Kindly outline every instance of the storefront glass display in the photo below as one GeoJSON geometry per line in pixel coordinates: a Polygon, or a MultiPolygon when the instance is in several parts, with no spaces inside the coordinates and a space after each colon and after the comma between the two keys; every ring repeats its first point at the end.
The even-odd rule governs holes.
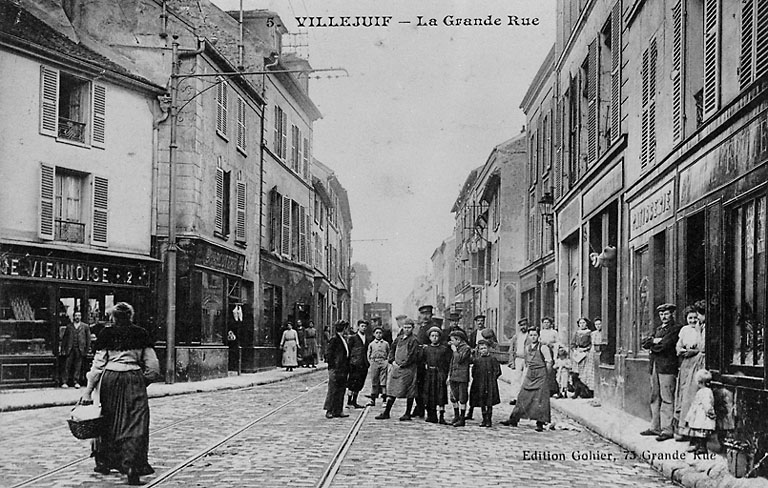
{"type": "Polygon", "coordinates": [[[0,355],[49,355],[53,353],[54,344],[53,329],[50,324],[53,317],[57,317],[66,325],[67,316],[66,308],[62,308],[53,315],[49,309],[50,303],[50,292],[49,287],[20,285],[11,287],[7,286],[0,289],[0,355]]]}

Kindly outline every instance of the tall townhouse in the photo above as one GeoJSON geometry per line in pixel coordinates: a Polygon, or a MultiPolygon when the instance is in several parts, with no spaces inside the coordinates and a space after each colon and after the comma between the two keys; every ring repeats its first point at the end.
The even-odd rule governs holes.
{"type": "MultiPolygon", "coordinates": [[[[621,274],[630,278],[621,288],[629,303],[622,313],[621,347],[627,354],[626,380],[645,376],[645,355],[639,348],[639,340],[651,330],[656,305],[669,300],[677,304],[678,310],[702,299],[706,305],[706,366],[713,372],[716,397],[734,402],[734,416],[721,416],[720,422],[735,429],[728,437],[744,442],[742,449],[759,461],[768,451],[768,420],[763,412],[768,398],[766,320],[768,312],[766,235],[768,188],[768,0],[669,0],[624,5],[627,80],[628,133],[632,135],[626,149],[626,157],[625,230],[621,274]]],[[[624,395],[628,409],[648,392],[628,387],[624,395]]],[[[768,476],[768,466],[762,465],[756,474],[768,476]]]]}
{"type": "Polygon", "coordinates": [[[158,279],[155,333],[162,365],[172,364],[171,379],[179,382],[226,376],[229,369],[251,371],[262,367],[257,317],[261,311],[259,267],[262,118],[264,103],[257,77],[237,75],[240,65],[253,71],[263,68],[265,53],[262,45],[251,41],[239,50],[239,21],[207,2],[196,2],[192,10],[182,1],[128,0],[118,3],[66,2],[64,13],[81,37],[113,59],[124,60],[145,76],[163,86],[174,87],[171,77],[174,61],[183,77],[178,82],[176,111],[176,137],[172,140],[173,116],[156,120],[156,196],[153,219],[153,255],[167,264],[168,249],[176,249],[176,276],[169,282],[165,266],[158,279]],[[170,184],[175,187],[175,242],[169,242],[170,184]],[[175,182],[170,182],[170,147],[174,147],[175,182]],[[166,318],[170,309],[175,315],[175,326],[169,334],[166,318]],[[175,307],[168,307],[169,292],[175,291],[175,307]],[[169,361],[168,340],[175,344],[169,361]],[[229,342],[230,330],[237,340],[229,342]],[[174,46],[180,54],[174,59],[174,46]]]}
{"type": "Polygon", "coordinates": [[[451,305],[453,304],[454,290],[454,285],[451,280],[454,273],[454,251],[455,243],[452,235],[441,242],[433,252],[430,258],[432,265],[432,276],[433,286],[432,295],[426,303],[433,304],[435,317],[446,317],[450,312],[451,305]]]}
{"type": "Polygon", "coordinates": [[[457,216],[454,255],[456,264],[454,310],[462,313],[461,323],[469,328],[475,314],[486,314],[486,326],[494,330],[501,343],[505,343],[515,333],[517,320],[522,312],[519,302],[521,278],[519,271],[525,264],[525,233],[520,231],[525,227],[525,211],[527,183],[527,140],[523,133],[494,147],[484,165],[471,172],[454,206],[454,212],[457,216]]]}
{"type": "Polygon", "coordinates": [[[57,356],[62,330],[78,311],[88,324],[105,324],[108,310],[116,303],[124,300],[136,305],[136,322],[147,327],[152,326],[154,281],[159,270],[158,261],[152,255],[153,162],[153,122],[160,113],[157,97],[166,90],[79,43],[72,30],[65,36],[13,1],[1,0],[0,9],[0,107],[5,115],[0,122],[0,291],[0,386],[52,386],[57,379],[57,356]]]}

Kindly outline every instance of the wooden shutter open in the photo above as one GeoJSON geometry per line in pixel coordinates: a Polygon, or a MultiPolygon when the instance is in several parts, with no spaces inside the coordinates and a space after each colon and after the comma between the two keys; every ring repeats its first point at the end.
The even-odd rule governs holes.
{"type": "Polygon", "coordinates": [[[281,141],[280,130],[281,124],[280,109],[277,105],[274,108],[274,134],[273,145],[275,154],[279,157],[280,155],[280,147],[281,141]]]}
{"type": "Polygon", "coordinates": [[[59,70],[45,66],[41,66],[41,77],[40,88],[41,92],[40,99],[40,134],[49,136],[58,137],[58,104],[59,82],[59,70]]]}
{"type": "Polygon", "coordinates": [[[755,79],[760,78],[768,72],[768,0],[755,0],[755,18],[754,22],[755,32],[755,79]]]}
{"type": "Polygon", "coordinates": [[[243,243],[247,242],[247,186],[245,181],[236,181],[236,214],[235,237],[236,242],[243,243]]]}
{"type": "Polygon", "coordinates": [[[223,235],[224,231],[224,171],[221,167],[217,167],[215,174],[215,206],[214,229],[216,233],[223,235]]]}
{"type": "Polygon", "coordinates": [[[741,89],[746,88],[754,79],[754,0],[742,0],[741,35],[741,47],[740,58],[739,79],[741,89]]]}
{"type": "Polygon", "coordinates": [[[93,147],[105,148],[105,139],[106,91],[106,86],[100,84],[94,83],[92,97],[92,132],[91,143],[93,147]]]}
{"type": "Polygon", "coordinates": [[[299,261],[304,262],[304,263],[308,262],[307,253],[307,229],[306,210],[304,206],[299,206],[299,261]]]}
{"type": "Polygon", "coordinates": [[[614,141],[620,136],[621,114],[621,78],[622,26],[621,1],[619,0],[614,6],[611,15],[611,102],[610,141],[614,141]]]}
{"type": "Polygon", "coordinates": [[[563,97],[557,99],[555,116],[554,141],[555,160],[554,197],[557,200],[563,192],[563,177],[563,139],[562,135],[563,125],[563,97]]]}
{"type": "Polygon", "coordinates": [[[590,43],[588,50],[587,83],[588,108],[587,119],[587,134],[588,138],[587,143],[587,152],[588,164],[592,164],[596,161],[598,152],[598,129],[597,125],[598,119],[598,105],[597,100],[599,76],[597,39],[590,43]]]}
{"type": "Polygon", "coordinates": [[[53,240],[55,236],[54,219],[55,185],[55,166],[41,164],[39,220],[38,235],[41,239],[49,240],[53,240]]]}
{"type": "Polygon", "coordinates": [[[246,152],[247,146],[246,115],[246,106],[245,101],[239,97],[237,99],[237,134],[236,141],[237,147],[246,152]]]}
{"type": "Polygon", "coordinates": [[[281,243],[281,254],[287,257],[290,257],[291,249],[291,200],[283,195],[282,206],[281,243]]]}
{"type": "Polygon", "coordinates": [[[108,211],[109,207],[108,203],[109,199],[108,184],[108,178],[93,175],[92,216],[92,221],[91,244],[105,246],[108,244],[108,211]]]}
{"type": "Polygon", "coordinates": [[[673,143],[679,142],[683,136],[683,69],[684,65],[683,60],[684,35],[683,24],[683,4],[682,0],[678,0],[672,10],[672,70],[671,74],[672,84],[672,129],[673,143]]]}
{"type": "Polygon", "coordinates": [[[280,156],[283,160],[287,159],[287,118],[286,113],[281,110],[281,145],[280,156]]]}
{"type": "Polygon", "coordinates": [[[655,110],[655,100],[657,89],[656,85],[657,75],[657,61],[658,55],[656,39],[651,40],[649,59],[649,72],[648,79],[649,83],[648,118],[648,161],[652,164],[655,160],[656,140],[655,121],[656,123],[655,110]]]}
{"type": "Polygon", "coordinates": [[[305,179],[309,179],[309,174],[310,172],[309,167],[310,149],[309,142],[309,138],[303,138],[303,174],[305,179]]]}
{"type": "Polygon", "coordinates": [[[704,0],[704,75],[703,98],[703,117],[706,119],[717,111],[720,105],[720,0],[704,0]]]}
{"type": "Polygon", "coordinates": [[[227,136],[228,104],[228,84],[221,78],[219,78],[217,88],[217,100],[216,127],[218,132],[222,135],[227,136]]]}

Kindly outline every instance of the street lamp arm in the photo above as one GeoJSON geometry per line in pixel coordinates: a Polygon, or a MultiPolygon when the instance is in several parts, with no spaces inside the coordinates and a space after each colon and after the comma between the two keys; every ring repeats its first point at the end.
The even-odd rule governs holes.
{"type": "Polygon", "coordinates": [[[200,95],[213,88],[216,87],[224,81],[224,79],[222,79],[201,90],[196,93],[178,108],[177,111],[180,112],[191,102],[200,95]]]}

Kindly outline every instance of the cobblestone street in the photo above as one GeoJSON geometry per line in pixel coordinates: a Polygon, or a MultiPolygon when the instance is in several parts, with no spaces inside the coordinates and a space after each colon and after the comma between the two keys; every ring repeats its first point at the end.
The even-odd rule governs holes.
{"type": "MultiPolygon", "coordinates": [[[[380,403],[367,410],[346,410],[352,415],[345,419],[325,420],[321,407],[325,395],[324,372],[253,388],[151,399],[150,461],[157,473],[143,478],[147,485],[216,487],[318,486],[360,414],[365,416],[359,429],[326,486],[350,487],[367,486],[521,486],[574,486],[578,487],[653,486],[670,485],[646,464],[630,458],[617,446],[556,415],[557,430],[537,434],[532,423],[523,421],[516,430],[498,425],[512,409],[505,403],[496,409],[493,429],[479,429],[477,419],[461,429],[426,423],[419,419],[409,422],[398,422],[405,401],[396,402],[391,420],[379,421],[373,418],[381,409],[380,403]],[[237,435],[232,435],[250,424],[254,424],[237,435]]],[[[0,456],[1,486],[38,486],[59,487],[124,485],[126,478],[116,473],[106,476],[93,473],[88,442],[73,439],[64,422],[70,407],[1,413],[0,456]]],[[[501,383],[502,398],[509,399],[509,385],[501,383]]]]}

